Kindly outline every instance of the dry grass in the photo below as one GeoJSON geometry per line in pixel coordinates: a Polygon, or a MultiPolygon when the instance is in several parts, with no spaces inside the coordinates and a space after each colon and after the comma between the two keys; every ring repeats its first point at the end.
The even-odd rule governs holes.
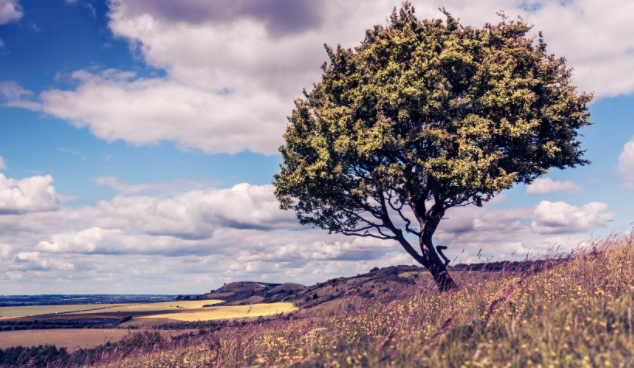
{"type": "Polygon", "coordinates": [[[291,312],[297,309],[292,303],[279,302],[281,303],[261,304],[234,306],[228,306],[210,307],[201,309],[161,315],[155,315],[139,318],[145,318],[156,319],[165,318],[180,321],[203,321],[223,319],[239,318],[265,316],[291,312]]]}
{"type": "Polygon", "coordinates": [[[486,280],[466,272],[456,277],[462,288],[449,293],[439,295],[429,280],[423,280],[406,294],[394,300],[381,299],[321,312],[317,309],[295,313],[293,318],[244,325],[236,323],[194,339],[186,346],[170,349],[140,351],[136,356],[109,358],[107,365],[112,367],[243,366],[352,367],[557,367],[630,367],[634,365],[634,246],[632,233],[621,237],[611,237],[596,245],[597,252],[576,251],[566,262],[538,272],[508,273],[500,272],[486,280]]]}

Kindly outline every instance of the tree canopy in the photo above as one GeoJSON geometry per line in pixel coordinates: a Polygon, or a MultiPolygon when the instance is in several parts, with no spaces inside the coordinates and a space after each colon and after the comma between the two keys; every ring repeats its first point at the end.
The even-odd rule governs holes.
{"type": "Polygon", "coordinates": [[[504,14],[499,24],[487,24],[482,28],[464,27],[443,8],[446,20],[417,20],[413,6],[405,2],[399,11],[395,8],[386,27],[378,25],[368,30],[361,45],[353,49],[325,46],[330,62],[324,62],[322,80],[296,101],[280,151],[283,157],[280,174],[275,176],[275,193],[283,209],[295,210],[301,224],[310,224],[332,232],[398,241],[410,255],[430,270],[442,291],[455,286],[432,244],[432,237],[447,208],[472,204],[479,206],[515,183],[530,183],[553,167],[561,169],[588,164],[578,141],[578,129],[590,124],[587,104],[592,100],[592,94],[578,93],[571,83],[572,69],[567,67],[565,58],[548,54],[543,36],[529,37],[531,27],[522,20],[509,20],[504,14]],[[419,243],[420,253],[409,243],[415,237],[419,243]]]}

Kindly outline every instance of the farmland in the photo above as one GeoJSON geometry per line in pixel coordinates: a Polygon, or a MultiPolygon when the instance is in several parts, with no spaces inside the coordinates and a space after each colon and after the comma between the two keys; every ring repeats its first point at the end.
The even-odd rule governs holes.
{"type": "MultiPolygon", "coordinates": [[[[3,319],[6,328],[14,325],[25,330],[0,331],[0,349],[5,349],[13,346],[50,345],[72,349],[76,347],[90,348],[109,341],[116,342],[130,332],[126,328],[84,328],[88,327],[101,327],[105,324],[112,327],[133,327],[150,328],[156,324],[166,324],[182,321],[202,321],[249,317],[266,316],[296,310],[292,303],[278,303],[254,305],[208,307],[222,302],[222,300],[193,300],[156,303],[104,305],[100,304],[42,306],[6,307],[0,309],[7,317],[3,319]],[[56,329],[32,329],[47,324],[57,327],[65,327],[56,329]],[[125,323],[117,323],[124,319],[125,323]]],[[[167,333],[172,335],[185,332],[180,330],[167,333]]]]}
{"type": "Polygon", "coordinates": [[[130,304],[114,306],[98,310],[80,312],[76,314],[92,314],[97,313],[101,314],[108,313],[134,313],[136,314],[164,312],[178,312],[186,310],[191,310],[202,309],[204,305],[210,305],[222,303],[222,300],[197,300],[193,301],[177,301],[156,303],[136,304],[130,304]]]}
{"type": "Polygon", "coordinates": [[[156,319],[176,321],[199,321],[231,318],[254,317],[271,315],[292,311],[296,309],[292,303],[277,303],[234,306],[212,306],[224,302],[221,300],[193,300],[189,301],[180,301],[140,304],[98,305],[42,306],[12,307],[0,308],[1,313],[6,313],[5,322],[13,322],[17,321],[26,323],[36,321],[43,323],[62,320],[97,321],[117,320],[126,317],[134,319],[156,319]]]}
{"type": "Polygon", "coordinates": [[[63,330],[30,330],[3,332],[0,339],[0,349],[6,349],[14,346],[53,345],[59,347],[73,348],[78,346],[84,348],[90,348],[108,342],[114,342],[119,340],[129,332],[123,329],[65,329],[63,330]]]}
{"type": "Polygon", "coordinates": [[[225,306],[211,307],[203,309],[188,310],[180,313],[155,315],[139,318],[164,318],[181,321],[199,321],[235,318],[255,317],[272,315],[291,312],[296,309],[292,303],[282,303],[260,304],[236,306],[225,306]]]}
{"type": "Polygon", "coordinates": [[[99,310],[121,306],[121,304],[74,304],[70,305],[52,305],[30,306],[0,307],[0,318],[13,317],[18,317],[35,316],[53,314],[75,312],[73,313],[86,311],[85,312],[90,313],[99,310]]]}

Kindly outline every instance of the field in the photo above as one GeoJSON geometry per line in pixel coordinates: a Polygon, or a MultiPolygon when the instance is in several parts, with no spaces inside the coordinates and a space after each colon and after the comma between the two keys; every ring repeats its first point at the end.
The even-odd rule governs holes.
{"type": "Polygon", "coordinates": [[[180,312],[184,310],[188,310],[203,309],[203,305],[210,305],[222,303],[222,300],[196,300],[192,301],[177,301],[156,303],[136,304],[128,304],[116,306],[113,306],[109,308],[96,311],[88,311],[77,313],[78,314],[92,314],[97,313],[101,314],[108,313],[141,313],[172,312],[180,312]]]}
{"type": "Polygon", "coordinates": [[[166,318],[181,321],[199,321],[238,318],[266,316],[291,312],[296,309],[292,303],[285,303],[260,304],[237,306],[230,306],[208,307],[208,308],[184,311],[176,314],[165,314],[155,315],[139,318],[166,318]]]}
{"type": "Polygon", "coordinates": [[[75,348],[75,347],[90,348],[108,342],[113,342],[118,341],[129,332],[124,329],[64,329],[60,330],[30,330],[2,332],[0,336],[0,349],[5,349],[10,347],[22,345],[22,346],[43,345],[50,344],[58,347],[75,348]]]}
{"type": "Polygon", "coordinates": [[[234,306],[221,306],[215,307],[211,305],[222,303],[222,300],[195,300],[191,301],[180,301],[140,304],[102,305],[34,306],[1,308],[7,315],[6,321],[41,322],[66,320],[73,321],[114,321],[129,317],[137,323],[127,323],[127,325],[143,325],[143,319],[149,319],[166,323],[177,321],[201,321],[234,318],[254,317],[271,315],[290,312],[296,309],[292,303],[277,303],[234,306]]]}
{"type": "MultiPolygon", "coordinates": [[[[4,320],[31,321],[37,320],[41,323],[48,321],[68,320],[81,321],[116,321],[129,316],[133,316],[132,320],[126,322],[120,327],[133,327],[150,328],[158,324],[164,324],[182,321],[202,321],[264,316],[290,312],[296,309],[292,303],[278,303],[255,305],[207,307],[202,306],[221,303],[221,300],[204,300],[200,301],[180,301],[160,303],[111,305],[92,304],[88,305],[8,307],[2,309],[7,315],[14,314],[16,318],[4,320]],[[53,314],[61,312],[71,312],[64,314],[53,314]]],[[[130,332],[126,329],[102,329],[83,328],[79,329],[32,329],[0,332],[0,350],[20,345],[24,346],[51,345],[68,348],[72,351],[76,348],[91,348],[109,341],[115,342],[120,340],[130,332]]],[[[177,335],[186,332],[195,332],[199,330],[180,330],[163,332],[169,335],[177,335]]]]}
{"type": "Polygon", "coordinates": [[[91,312],[95,310],[100,310],[119,306],[122,304],[73,304],[71,305],[52,305],[30,306],[0,307],[0,319],[8,317],[14,317],[33,316],[51,314],[86,311],[91,312]]]}
{"type": "Polygon", "coordinates": [[[367,301],[357,300],[342,304],[338,310],[321,311],[317,308],[295,312],[285,318],[249,324],[233,323],[190,339],[180,345],[173,342],[152,340],[152,345],[139,343],[134,350],[123,354],[111,353],[102,365],[113,367],[261,366],[342,367],[589,367],[634,367],[634,236],[630,234],[622,237],[611,237],[589,249],[579,249],[562,260],[554,260],[541,269],[530,269],[521,272],[489,274],[486,281],[475,272],[466,271],[455,277],[461,288],[441,295],[428,280],[423,280],[398,298],[367,301]]]}

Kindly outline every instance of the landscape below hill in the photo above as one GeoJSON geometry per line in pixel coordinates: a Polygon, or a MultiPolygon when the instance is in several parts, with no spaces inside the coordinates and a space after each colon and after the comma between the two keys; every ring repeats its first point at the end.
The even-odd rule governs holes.
{"type": "Polygon", "coordinates": [[[521,262],[503,262],[453,266],[449,271],[460,288],[440,294],[426,269],[414,266],[387,267],[351,277],[341,277],[311,286],[289,283],[235,282],[195,297],[181,296],[169,302],[93,305],[44,305],[13,308],[16,314],[0,319],[0,364],[7,366],[111,366],[115,367],[178,366],[283,366],[312,367],[335,366],[523,367],[528,366],[564,366],[571,367],[628,366],[634,363],[634,320],[631,313],[634,303],[634,234],[594,241],[592,248],[578,249],[568,255],[521,262]],[[47,314],[19,315],[20,308],[52,308],[47,314]]]}

